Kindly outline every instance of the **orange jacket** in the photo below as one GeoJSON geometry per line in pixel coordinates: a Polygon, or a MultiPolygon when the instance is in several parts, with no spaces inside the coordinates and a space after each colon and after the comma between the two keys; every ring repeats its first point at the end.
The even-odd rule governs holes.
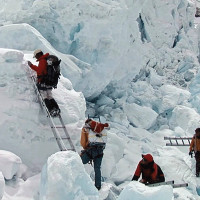
{"type": "Polygon", "coordinates": [[[200,151],[200,136],[196,136],[196,134],[195,134],[192,139],[190,146],[190,150],[189,148],[190,152],[194,150],[195,152],[200,151]]]}
{"type": "Polygon", "coordinates": [[[85,149],[88,147],[89,143],[89,129],[88,128],[84,128],[83,126],[81,133],[81,138],[80,142],[81,146],[85,149]]]}
{"type": "Polygon", "coordinates": [[[39,62],[38,66],[32,64],[30,67],[35,71],[36,71],[38,78],[38,82],[41,82],[42,78],[42,76],[46,75],[47,73],[47,61],[46,59],[49,55],[49,53],[47,53],[43,55],[36,61],[38,62],[39,60],[39,62]]]}

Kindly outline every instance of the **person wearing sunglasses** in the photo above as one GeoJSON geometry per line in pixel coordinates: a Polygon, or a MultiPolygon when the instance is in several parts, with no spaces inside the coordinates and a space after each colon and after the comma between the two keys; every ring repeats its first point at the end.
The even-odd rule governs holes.
{"type": "Polygon", "coordinates": [[[155,183],[164,182],[165,180],[164,174],[160,167],[160,166],[155,163],[151,154],[145,154],[147,155],[142,155],[142,160],[139,162],[133,177],[132,180],[133,182],[133,180],[137,181],[141,175],[142,173],[142,180],[141,178],[140,182],[146,184],[151,184],[155,183]]]}

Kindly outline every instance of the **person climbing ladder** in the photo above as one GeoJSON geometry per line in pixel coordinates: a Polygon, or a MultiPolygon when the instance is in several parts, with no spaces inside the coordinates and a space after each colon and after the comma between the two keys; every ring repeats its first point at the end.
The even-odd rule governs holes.
{"type": "Polygon", "coordinates": [[[32,70],[36,71],[37,75],[37,86],[40,93],[50,114],[53,117],[55,117],[59,115],[60,113],[60,109],[57,103],[53,97],[52,94],[52,86],[50,85],[46,85],[45,82],[45,77],[47,74],[47,58],[49,57],[49,53],[43,54],[42,50],[38,49],[34,51],[34,55],[33,57],[37,59],[37,62],[39,62],[38,66],[34,65],[29,61],[28,60],[28,64],[32,70]]]}

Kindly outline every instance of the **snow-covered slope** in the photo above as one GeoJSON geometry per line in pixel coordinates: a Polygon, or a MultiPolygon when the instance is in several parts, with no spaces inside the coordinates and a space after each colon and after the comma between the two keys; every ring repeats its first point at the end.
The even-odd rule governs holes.
{"type": "MultiPolygon", "coordinates": [[[[57,0],[19,0],[15,2],[8,0],[0,2],[0,24],[0,96],[1,100],[0,111],[0,149],[11,151],[21,158],[22,162],[29,167],[29,173],[35,174],[41,171],[43,165],[49,156],[59,150],[48,126],[46,118],[37,101],[31,81],[27,60],[35,62],[32,57],[33,50],[40,47],[45,52],[56,54],[62,61],[61,69],[62,75],[57,88],[53,93],[62,110],[62,115],[76,147],[80,150],[79,140],[81,127],[87,114],[100,114],[103,121],[108,121],[111,127],[102,165],[102,174],[105,182],[99,194],[99,199],[114,199],[119,196],[122,189],[126,187],[119,198],[138,197],[137,189],[147,194],[151,193],[151,198],[155,200],[156,194],[159,199],[163,192],[168,191],[166,198],[171,198],[171,189],[167,188],[159,189],[153,193],[143,186],[132,183],[127,185],[130,181],[142,153],[151,153],[163,170],[167,180],[174,179],[177,183],[188,182],[190,187],[183,189],[174,189],[173,193],[176,200],[189,199],[198,199],[199,185],[199,180],[195,178],[195,161],[189,157],[187,148],[179,149],[165,146],[164,136],[192,136],[195,130],[199,125],[200,101],[199,80],[199,23],[194,19],[195,11],[195,2],[191,0],[113,0],[76,0],[65,1],[57,0]],[[86,111],[85,97],[88,102],[86,111]]],[[[34,196],[34,200],[38,198],[40,175],[36,175],[24,182],[20,178],[10,184],[2,182],[2,194],[5,189],[4,200],[14,197],[19,198],[26,194],[25,189],[34,185],[31,195],[27,196],[27,200],[34,196]],[[18,184],[13,192],[12,184],[18,184]]],[[[48,193],[47,185],[53,187],[56,182],[61,186],[62,181],[68,174],[56,171],[58,180],[47,182],[48,172],[51,177],[53,167],[48,171],[43,171],[43,178],[40,187],[40,192],[44,198],[48,193]]],[[[63,195],[75,194],[74,188],[78,188],[81,195],[84,190],[76,181],[72,180],[72,188],[63,195]]],[[[65,157],[57,161],[61,170],[66,169],[63,161],[65,157]]],[[[70,154],[75,166],[79,163],[77,155],[70,154]]],[[[93,179],[93,168],[86,166],[87,171],[93,179]]],[[[51,160],[54,165],[54,155],[47,161],[47,167],[51,160]]]]}
{"type": "MultiPolygon", "coordinates": [[[[21,51],[5,49],[0,49],[0,72],[1,82],[0,86],[1,96],[1,102],[0,109],[1,107],[0,138],[0,148],[14,152],[19,156],[23,158],[23,160],[27,165],[41,168],[46,158],[58,149],[53,138],[53,136],[49,129],[49,126],[46,118],[42,111],[36,96],[31,78],[32,73],[24,59],[24,53],[21,51]]],[[[74,91],[70,81],[63,77],[60,80],[57,91],[53,93],[61,108],[64,121],[68,124],[75,124],[73,125],[77,132],[79,135],[79,129],[81,126],[81,120],[84,120],[85,102],[83,95],[74,91]]],[[[32,56],[32,52],[29,57],[32,56]]]]}

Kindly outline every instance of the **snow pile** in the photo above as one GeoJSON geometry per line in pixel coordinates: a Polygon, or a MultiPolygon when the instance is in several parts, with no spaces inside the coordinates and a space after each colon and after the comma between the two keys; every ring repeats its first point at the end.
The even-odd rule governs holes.
{"type": "Polygon", "coordinates": [[[153,187],[149,187],[137,182],[134,181],[132,182],[126,186],[119,196],[118,200],[130,200],[135,199],[140,200],[138,199],[147,200],[153,200],[157,199],[168,200],[173,200],[173,190],[171,186],[163,186],[153,187]]]}
{"type": "Polygon", "coordinates": [[[183,104],[189,100],[191,93],[186,90],[181,89],[171,85],[162,85],[159,90],[161,93],[162,98],[158,105],[159,113],[161,113],[167,110],[171,110],[172,109],[177,105],[183,104]]]}
{"type": "Polygon", "coordinates": [[[20,166],[22,163],[21,158],[20,158],[16,155],[10,152],[6,151],[0,150],[0,170],[5,178],[6,179],[8,180],[13,178],[13,176],[17,175],[18,172],[19,174],[20,166]]]}
{"type": "Polygon", "coordinates": [[[5,182],[4,177],[1,171],[0,174],[0,198],[1,200],[4,194],[5,186],[5,182]]]}
{"type": "Polygon", "coordinates": [[[130,122],[131,123],[135,126],[139,128],[149,129],[149,128],[153,126],[153,125],[156,121],[156,119],[158,115],[155,111],[154,112],[151,108],[147,107],[140,106],[134,103],[130,104],[126,104],[124,107],[124,113],[127,114],[127,117],[130,122]],[[137,116],[136,114],[137,112],[137,116]]]}
{"type": "Polygon", "coordinates": [[[197,127],[199,127],[199,122],[200,122],[199,118],[200,118],[199,114],[193,109],[188,107],[183,106],[179,105],[181,106],[176,106],[174,110],[172,111],[172,115],[169,121],[171,129],[175,129],[174,130],[178,127],[180,127],[186,134],[190,136],[193,135],[196,128],[197,127]]]}
{"type": "Polygon", "coordinates": [[[47,162],[42,171],[41,179],[40,192],[40,200],[55,200],[71,199],[76,200],[83,199],[88,200],[99,199],[97,190],[92,182],[90,178],[85,171],[85,170],[79,155],[76,153],[70,151],[66,152],[60,152],[53,155],[49,157],[47,162]]]}

